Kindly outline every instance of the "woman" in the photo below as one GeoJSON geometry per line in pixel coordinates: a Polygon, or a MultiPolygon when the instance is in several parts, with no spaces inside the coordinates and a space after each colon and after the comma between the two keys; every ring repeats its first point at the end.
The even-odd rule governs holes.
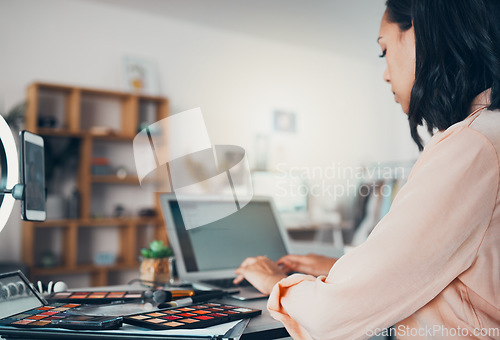
{"type": "Polygon", "coordinates": [[[498,0],[387,0],[387,9],[382,19],[378,41],[388,65],[383,78],[390,85],[396,101],[408,115],[412,137],[423,152],[412,170],[407,183],[395,198],[390,211],[376,227],[366,242],[338,260],[329,271],[324,270],[335,261],[322,257],[287,257],[277,262],[289,269],[300,264],[306,273],[317,274],[326,273],[327,277],[298,274],[285,278],[279,266],[264,257],[248,258],[236,272],[266,293],[272,290],[268,305],[271,314],[283,323],[294,338],[341,339],[367,338],[393,324],[399,338],[500,338],[500,196],[499,192],[500,118],[500,38],[498,0]],[[416,127],[424,123],[434,135],[424,148],[416,127]]]}

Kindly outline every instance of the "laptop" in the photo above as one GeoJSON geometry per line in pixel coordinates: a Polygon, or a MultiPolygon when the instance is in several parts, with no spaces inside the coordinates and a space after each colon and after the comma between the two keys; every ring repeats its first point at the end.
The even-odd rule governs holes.
{"type": "Polygon", "coordinates": [[[176,260],[178,275],[181,280],[192,283],[195,288],[204,289],[225,289],[229,291],[239,291],[230,296],[240,300],[246,300],[268,297],[249,284],[236,286],[232,286],[232,280],[237,276],[234,272],[246,258],[264,255],[274,261],[289,253],[288,237],[279,220],[275,206],[271,197],[253,197],[249,203],[242,208],[222,218],[205,224],[197,223],[195,228],[189,228],[190,221],[210,221],[206,216],[215,211],[231,211],[230,207],[235,207],[234,197],[192,196],[188,197],[184,196],[180,205],[174,193],[160,195],[161,206],[163,211],[169,238],[176,260]]]}

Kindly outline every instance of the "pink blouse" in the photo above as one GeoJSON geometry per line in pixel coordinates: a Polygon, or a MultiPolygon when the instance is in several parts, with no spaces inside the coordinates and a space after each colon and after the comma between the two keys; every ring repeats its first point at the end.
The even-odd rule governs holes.
{"type": "Polygon", "coordinates": [[[406,184],[397,195],[388,214],[380,221],[366,242],[340,258],[331,269],[327,278],[296,274],[284,279],[275,285],[268,302],[268,308],[272,316],[283,323],[294,339],[359,339],[368,338],[394,324],[399,339],[455,339],[459,338],[480,339],[500,339],[500,197],[499,192],[500,112],[480,108],[488,105],[489,91],[476,97],[471,111],[481,109],[464,120],[433,136],[416,163],[406,184]]]}

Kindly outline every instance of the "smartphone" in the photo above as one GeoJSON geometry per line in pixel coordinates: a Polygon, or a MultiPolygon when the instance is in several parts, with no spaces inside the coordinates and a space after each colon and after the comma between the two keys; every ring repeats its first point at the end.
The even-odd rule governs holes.
{"type": "Polygon", "coordinates": [[[42,137],[26,131],[21,131],[19,135],[20,143],[20,171],[21,183],[24,184],[24,194],[21,203],[21,212],[23,220],[34,221],[44,221],[46,217],[45,171],[44,150],[44,141],[42,137]]]}
{"type": "Polygon", "coordinates": [[[57,327],[70,329],[93,330],[100,330],[117,329],[121,327],[124,319],[120,316],[100,316],[78,315],[73,315],[61,319],[51,320],[51,325],[57,327]]]}

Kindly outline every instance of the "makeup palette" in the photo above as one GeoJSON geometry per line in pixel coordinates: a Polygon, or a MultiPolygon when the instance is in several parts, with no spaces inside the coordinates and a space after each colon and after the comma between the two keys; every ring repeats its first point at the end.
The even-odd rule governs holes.
{"type": "Polygon", "coordinates": [[[113,329],[121,326],[122,322],[122,317],[107,317],[97,316],[77,315],[74,310],[82,305],[79,303],[71,303],[57,302],[49,304],[34,288],[32,285],[20,271],[10,273],[0,274],[0,328],[5,327],[22,327],[20,328],[42,327],[51,328],[56,327],[80,329],[113,329]]]}
{"type": "Polygon", "coordinates": [[[41,307],[28,310],[15,315],[10,316],[6,318],[0,319],[0,325],[6,326],[23,327],[51,327],[51,320],[60,320],[67,317],[72,316],[71,311],[73,309],[80,306],[80,304],[72,304],[56,303],[51,305],[46,305],[41,307]]]}
{"type": "Polygon", "coordinates": [[[93,291],[86,291],[84,292],[60,292],[54,293],[46,297],[47,301],[54,302],[79,303],[86,304],[99,304],[110,303],[119,301],[128,302],[145,299],[145,291],[105,291],[101,292],[93,291]]]}
{"type": "Polygon", "coordinates": [[[261,314],[261,310],[216,303],[204,303],[202,304],[196,304],[180,307],[162,309],[152,312],[147,312],[126,316],[123,321],[129,324],[152,329],[163,329],[202,328],[240,319],[253,317],[261,314]]]}

